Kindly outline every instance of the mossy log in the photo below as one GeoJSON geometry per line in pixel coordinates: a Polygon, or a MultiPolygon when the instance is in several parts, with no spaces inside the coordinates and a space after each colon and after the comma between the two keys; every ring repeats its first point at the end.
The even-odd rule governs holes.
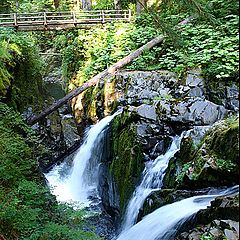
{"type": "MultiPolygon", "coordinates": [[[[141,55],[144,51],[149,50],[155,46],[163,41],[165,37],[164,34],[153,39],[141,47],[111,66],[107,69],[92,78],[88,81],[65,96],[64,98],[60,99],[45,110],[37,116],[34,117],[29,120],[28,121],[28,125],[32,125],[36,123],[57,109],[62,106],[70,100],[84,91],[90,87],[95,85],[101,80],[107,77],[114,76],[121,68],[129,63],[141,55]]],[[[189,17],[178,24],[177,28],[180,28],[180,26],[188,23],[192,18],[193,17],[189,17]]]]}

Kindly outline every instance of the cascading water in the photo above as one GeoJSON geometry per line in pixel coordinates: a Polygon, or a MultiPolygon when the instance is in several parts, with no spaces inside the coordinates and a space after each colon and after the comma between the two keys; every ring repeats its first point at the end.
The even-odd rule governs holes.
{"type": "Polygon", "coordinates": [[[163,185],[163,181],[168,164],[170,160],[180,148],[181,141],[183,137],[188,135],[188,132],[184,132],[179,136],[175,136],[173,139],[170,147],[165,154],[161,155],[153,161],[147,162],[144,170],[141,184],[137,187],[128,205],[122,229],[122,231],[125,231],[134,225],[137,219],[140,209],[144,203],[145,199],[148,197],[151,192],[161,189],[162,185],[163,185]]]}
{"type": "Polygon", "coordinates": [[[101,158],[102,150],[103,145],[101,141],[104,135],[104,131],[103,131],[106,127],[119,112],[118,112],[113,115],[106,117],[90,128],[86,135],[85,140],[79,149],[75,157],[74,156],[73,164],[71,168],[65,176],[60,173],[65,172],[66,168],[66,162],[52,169],[49,173],[45,174],[46,180],[47,178],[49,184],[52,189],[54,195],[56,195],[58,201],[64,202],[69,201],[76,202],[80,203],[82,207],[89,206],[90,202],[89,197],[97,197],[98,173],[98,168],[99,162],[101,158]]]}
{"type": "Polygon", "coordinates": [[[173,240],[177,232],[185,222],[201,209],[206,209],[210,204],[210,202],[218,196],[232,194],[239,191],[239,186],[235,186],[235,187],[227,189],[226,191],[217,191],[208,195],[204,195],[192,197],[161,207],[145,217],[138,223],[129,229],[121,233],[117,240],[173,240]]]}

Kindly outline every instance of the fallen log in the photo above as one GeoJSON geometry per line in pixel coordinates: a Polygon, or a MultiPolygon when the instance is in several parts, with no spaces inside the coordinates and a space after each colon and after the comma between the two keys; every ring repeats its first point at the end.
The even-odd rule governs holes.
{"type": "MultiPolygon", "coordinates": [[[[84,91],[90,87],[95,85],[101,80],[107,77],[114,76],[122,67],[126,65],[139,56],[145,51],[150,49],[163,41],[165,37],[164,34],[153,39],[138,49],[134,51],[127,56],[120,60],[116,63],[111,66],[107,69],[95,76],[85,83],[71,92],[61,99],[60,99],[54,103],[48,108],[38,115],[28,120],[28,125],[32,125],[36,123],[51,113],[56,110],[70,100],[84,91]]],[[[181,25],[187,24],[192,18],[193,17],[188,17],[177,25],[178,29],[181,25]]]]}

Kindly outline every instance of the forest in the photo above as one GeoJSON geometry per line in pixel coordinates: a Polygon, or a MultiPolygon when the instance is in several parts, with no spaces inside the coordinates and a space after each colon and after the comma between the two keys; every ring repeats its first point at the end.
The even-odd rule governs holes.
{"type": "Polygon", "coordinates": [[[7,240],[185,240],[239,240],[239,44],[239,1],[233,0],[0,0],[0,202],[0,240],[7,240]],[[26,16],[31,15],[27,24],[38,24],[41,28],[26,28],[26,16]],[[63,16],[72,16],[75,24],[71,24],[63,16]],[[49,23],[40,17],[49,16],[49,23]]]}

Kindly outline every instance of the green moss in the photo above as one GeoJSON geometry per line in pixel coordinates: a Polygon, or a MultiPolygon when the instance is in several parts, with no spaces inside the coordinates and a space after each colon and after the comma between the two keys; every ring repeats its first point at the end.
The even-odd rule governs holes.
{"type": "Polygon", "coordinates": [[[188,142],[183,142],[184,146],[181,150],[177,161],[181,166],[181,170],[176,179],[179,185],[183,185],[185,181],[192,181],[192,184],[199,187],[204,187],[210,185],[214,185],[214,186],[237,182],[237,178],[239,170],[238,160],[239,158],[239,124],[238,117],[232,117],[218,123],[208,132],[197,147],[193,145],[193,141],[189,146],[188,142]],[[192,151],[185,151],[185,148],[192,149],[192,151]]]}
{"type": "Polygon", "coordinates": [[[214,129],[209,135],[206,139],[206,143],[208,144],[210,150],[212,150],[216,155],[219,159],[223,159],[232,161],[234,163],[238,163],[239,155],[239,119],[240,118],[236,117],[231,119],[226,120],[222,126],[214,129]]]}
{"type": "Polygon", "coordinates": [[[113,154],[114,158],[110,166],[110,171],[113,177],[118,189],[120,198],[120,206],[121,210],[123,210],[132,194],[138,181],[144,166],[143,163],[143,155],[141,146],[137,138],[136,133],[136,129],[134,123],[126,125],[124,124],[130,120],[128,114],[124,114],[123,116],[120,116],[115,119],[113,125],[113,154]]]}
{"type": "Polygon", "coordinates": [[[33,68],[34,63],[29,60],[28,58],[22,60],[16,64],[15,68],[13,70],[12,77],[13,75],[11,90],[11,92],[8,99],[8,103],[17,110],[21,112],[23,111],[25,107],[30,105],[33,106],[34,110],[39,110],[41,109],[43,105],[44,93],[42,86],[42,77],[39,72],[33,72],[32,68],[33,68]]]}

